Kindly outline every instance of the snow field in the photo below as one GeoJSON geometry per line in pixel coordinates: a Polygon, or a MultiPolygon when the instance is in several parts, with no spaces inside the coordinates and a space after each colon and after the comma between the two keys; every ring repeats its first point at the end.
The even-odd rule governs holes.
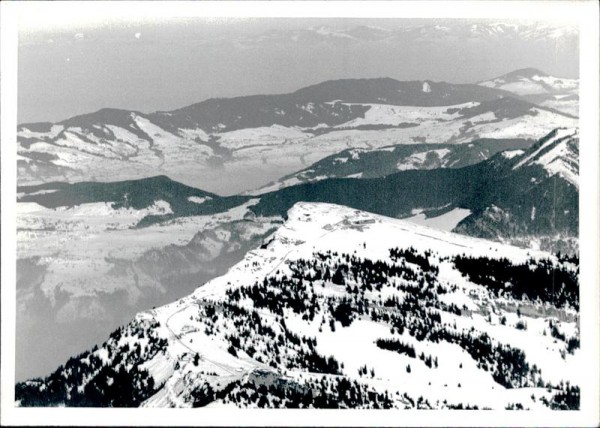
{"type": "Polygon", "coordinates": [[[404,219],[405,220],[414,223],[445,231],[452,231],[460,222],[471,214],[471,211],[467,209],[455,208],[449,212],[435,217],[426,217],[424,213],[419,213],[411,217],[404,219]]]}

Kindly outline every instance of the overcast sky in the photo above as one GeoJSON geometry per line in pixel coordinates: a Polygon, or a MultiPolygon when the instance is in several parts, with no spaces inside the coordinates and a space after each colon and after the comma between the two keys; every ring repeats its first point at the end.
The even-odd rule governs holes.
{"type": "MultiPolygon", "coordinates": [[[[565,36],[539,38],[529,32],[517,37],[512,34],[477,35],[464,31],[480,21],[393,19],[306,19],[302,18],[238,19],[170,19],[149,22],[117,21],[95,26],[45,26],[29,23],[20,27],[18,56],[18,122],[57,121],[105,107],[123,108],[148,112],[178,108],[213,97],[290,92],[305,86],[329,79],[371,77],[390,77],[402,80],[425,80],[470,83],[494,77],[519,68],[534,67],[560,77],[578,77],[578,39],[576,31],[567,32],[565,36]],[[421,37],[415,30],[408,35],[398,33],[401,28],[423,28],[421,37]],[[439,31],[428,31],[436,25],[439,31]]],[[[541,34],[552,34],[547,25],[538,23],[531,27],[541,34]]]]}

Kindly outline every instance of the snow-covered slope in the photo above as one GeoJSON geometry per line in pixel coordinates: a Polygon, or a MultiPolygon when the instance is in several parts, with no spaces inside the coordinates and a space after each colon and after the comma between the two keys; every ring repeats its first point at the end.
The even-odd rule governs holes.
{"type": "Polygon", "coordinates": [[[231,405],[245,407],[469,408],[579,408],[579,385],[578,272],[577,261],[461,236],[336,205],[299,203],[289,211],[287,222],[258,249],[251,252],[224,275],[198,288],[193,294],[168,305],[139,314],[130,324],[114,332],[102,346],[73,358],[47,378],[18,383],[15,396],[20,405],[156,406],[179,407],[231,405]],[[563,285],[560,289],[553,287],[552,277],[563,285]]]}

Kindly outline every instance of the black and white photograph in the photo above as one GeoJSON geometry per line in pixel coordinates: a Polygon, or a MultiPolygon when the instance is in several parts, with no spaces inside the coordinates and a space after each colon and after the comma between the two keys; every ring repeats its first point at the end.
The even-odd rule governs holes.
{"type": "Polygon", "coordinates": [[[598,349],[599,272],[598,5],[594,1],[471,2],[73,2],[2,3],[2,425],[105,425],[459,425],[590,426],[600,423],[598,349]]]}

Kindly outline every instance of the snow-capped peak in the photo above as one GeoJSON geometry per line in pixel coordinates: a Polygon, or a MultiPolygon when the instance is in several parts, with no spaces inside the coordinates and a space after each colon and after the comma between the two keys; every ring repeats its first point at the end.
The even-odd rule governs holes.
{"type": "Polygon", "coordinates": [[[512,169],[517,169],[529,165],[539,164],[547,171],[550,176],[557,174],[578,188],[579,164],[579,136],[577,128],[556,129],[533,147],[529,155],[520,160],[512,169]]]}

